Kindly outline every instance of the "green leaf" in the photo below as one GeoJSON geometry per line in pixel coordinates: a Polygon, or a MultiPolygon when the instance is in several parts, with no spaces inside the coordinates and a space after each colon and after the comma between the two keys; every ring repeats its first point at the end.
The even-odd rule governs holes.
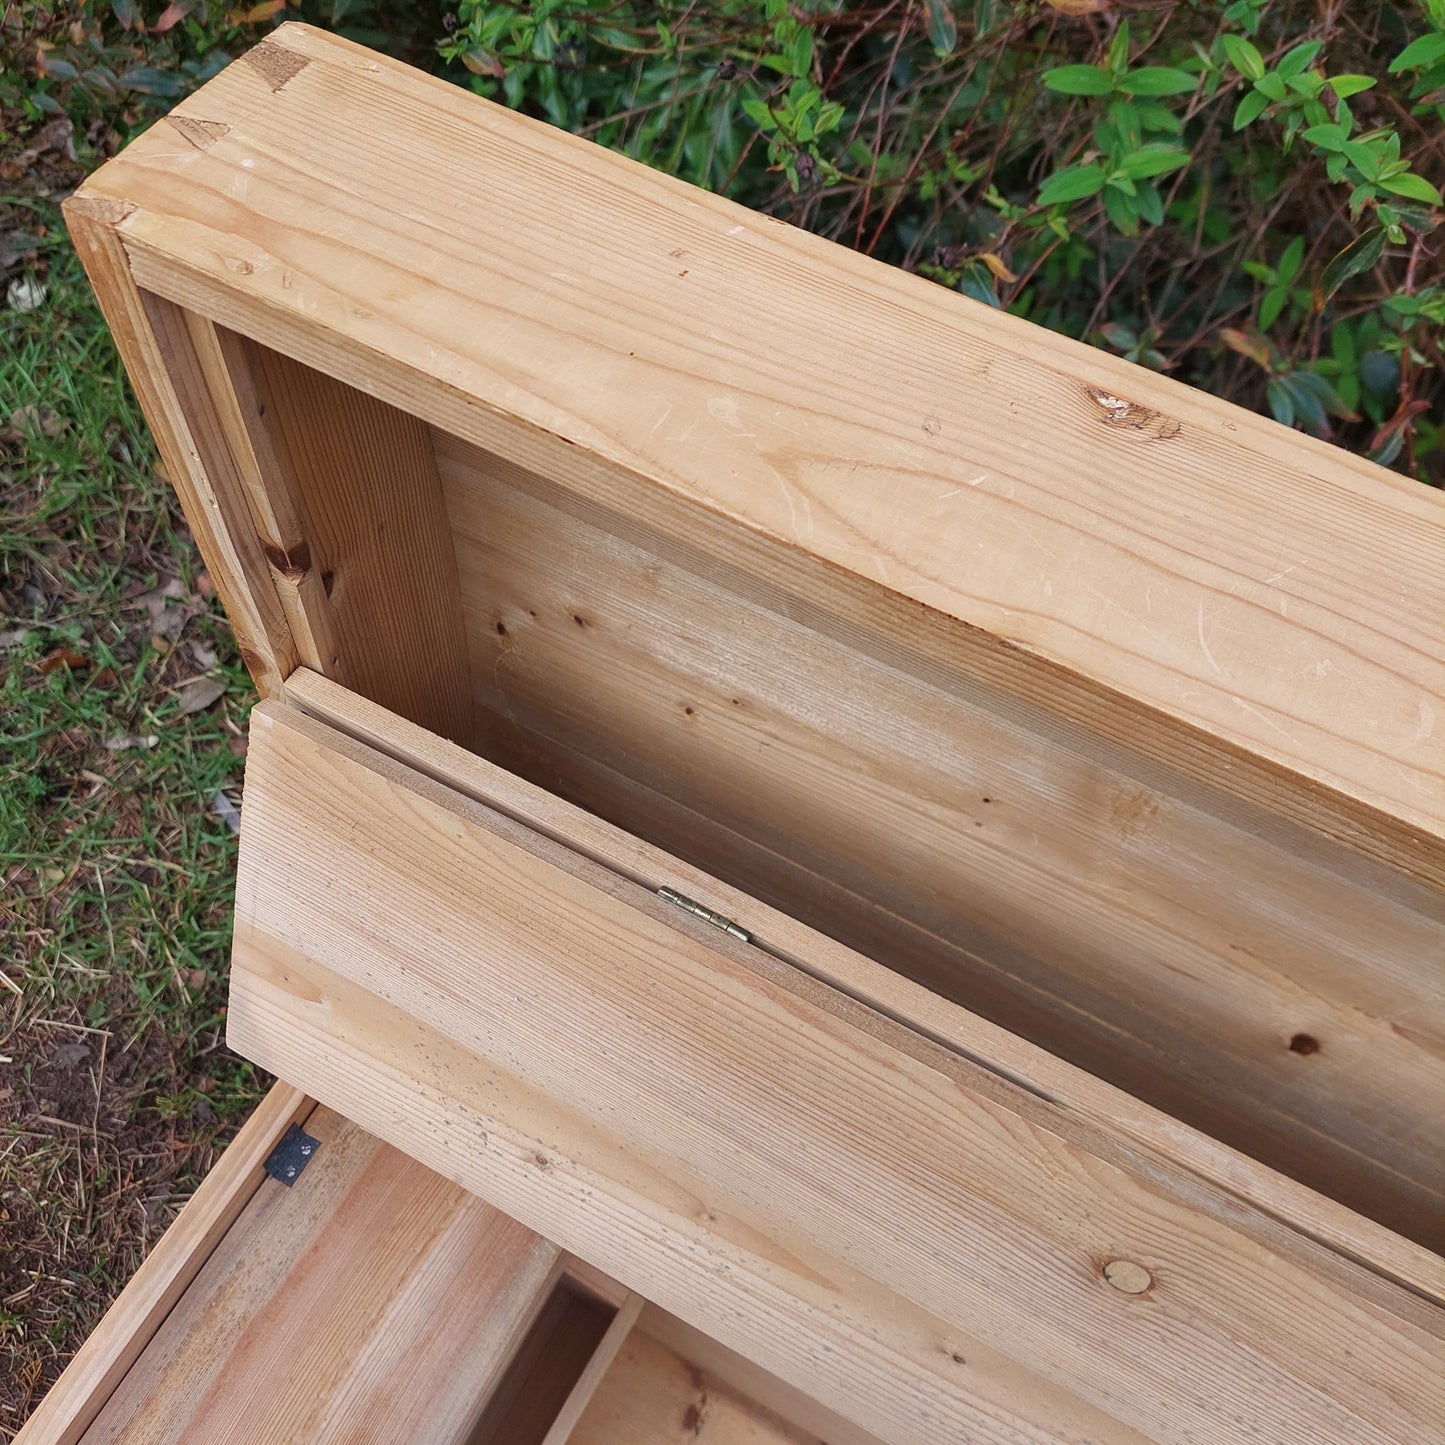
{"type": "Polygon", "coordinates": [[[1058,93],[1073,95],[1102,95],[1111,93],[1114,88],[1113,77],[1101,67],[1090,65],[1071,65],[1048,70],[1042,78],[1045,87],[1058,93]]]}
{"type": "Polygon", "coordinates": [[[1265,75],[1266,71],[1264,60],[1259,51],[1250,41],[1239,35],[1227,33],[1222,36],[1223,47],[1228,58],[1237,71],[1251,81],[1258,81],[1265,75]]]}
{"type": "Polygon", "coordinates": [[[1379,152],[1369,144],[1361,141],[1347,141],[1341,148],[1352,163],[1368,181],[1378,180],[1383,162],[1383,158],[1379,152]]]}
{"type": "Polygon", "coordinates": [[[1233,129],[1237,131],[1250,124],[1260,116],[1268,106],[1268,98],[1258,91],[1252,89],[1243,96],[1236,109],[1233,120],[1233,129]]]}
{"type": "Polygon", "coordinates": [[[1341,100],[1374,87],[1377,83],[1376,77],[1360,74],[1349,73],[1331,77],[1327,82],[1341,100]]]}
{"type": "Polygon", "coordinates": [[[1314,294],[1315,311],[1321,310],[1347,280],[1375,265],[1383,251],[1386,235],[1384,227],[1374,227],[1358,236],[1331,259],[1324,269],[1314,294]]]}
{"type": "Polygon", "coordinates": [[[1390,192],[1431,205],[1442,205],[1442,196],[1438,189],[1423,177],[1409,171],[1382,179],[1379,184],[1390,192]]]}
{"type": "Polygon", "coordinates": [[[1389,73],[1426,68],[1445,58],[1445,33],[1435,33],[1422,36],[1411,42],[1389,65],[1389,73]]]}
{"type": "Polygon", "coordinates": [[[1288,286],[1298,273],[1303,260],[1305,249],[1305,241],[1303,236],[1297,236],[1286,248],[1277,267],[1277,277],[1280,285],[1288,286]]]}
{"type": "Polygon", "coordinates": [[[184,87],[182,80],[175,74],[152,67],[138,66],[124,72],[117,78],[121,85],[135,91],[166,98],[178,97],[183,93],[184,87]]]}
{"type": "Polygon", "coordinates": [[[1121,22],[1111,41],[1107,52],[1106,61],[1109,70],[1117,75],[1127,67],[1131,37],[1128,19],[1121,22]]]}
{"type": "Polygon", "coordinates": [[[1303,42],[1295,46],[1283,56],[1276,66],[1277,71],[1287,78],[1297,76],[1307,69],[1323,48],[1323,42],[1317,40],[1303,42]]]}
{"type": "Polygon", "coordinates": [[[788,63],[789,73],[800,78],[808,76],[812,67],[814,48],[812,29],[801,26],[798,31],[782,50],[788,63]]]}
{"type": "Polygon", "coordinates": [[[1150,145],[1134,151],[1119,160],[1116,171],[1133,180],[1160,175],[1188,164],[1190,157],[1188,152],[1159,145],[1150,145]]]}
{"type": "Polygon", "coordinates": [[[1157,101],[1149,100],[1142,100],[1135,103],[1132,107],[1138,117],[1140,125],[1144,130],[1174,134],[1179,134],[1183,128],[1182,120],[1165,105],[1157,101]]]}
{"type": "Polygon", "coordinates": [[[1288,92],[1284,79],[1274,71],[1260,77],[1255,83],[1256,89],[1274,102],[1281,103],[1287,99],[1288,92]]]}
{"type": "Polygon", "coordinates": [[[1118,80],[1118,87],[1131,96],[1157,96],[1192,92],[1198,87],[1198,77],[1180,69],[1164,67],[1145,67],[1122,74],[1118,80]]]}
{"type": "Polygon", "coordinates": [[[1267,389],[1267,400],[1272,414],[1276,420],[1287,426],[1292,426],[1295,418],[1295,410],[1290,393],[1283,383],[1283,379],[1274,379],[1269,382],[1267,389]]]}
{"type": "Polygon", "coordinates": [[[1348,132],[1342,126],[1332,123],[1327,123],[1310,127],[1303,132],[1304,139],[1324,150],[1335,152],[1343,152],[1345,145],[1349,138],[1348,132]]]}
{"type": "Polygon", "coordinates": [[[1265,293],[1260,306],[1258,322],[1259,331],[1268,331],[1277,319],[1288,297],[1287,291],[1281,288],[1275,288],[1265,293]]]}
{"type": "Polygon", "coordinates": [[[1105,191],[1105,210],[1111,221],[1120,232],[1127,236],[1136,236],[1139,230],[1139,217],[1137,207],[1133,198],[1112,185],[1105,191]]]}
{"type": "Polygon", "coordinates": [[[1105,185],[1106,174],[1102,166],[1096,163],[1072,166],[1055,173],[1046,179],[1040,189],[1037,202],[1042,205],[1051,205],[1071,202],[1096,195],[1105,185]]]}
{"type": "Polygon", "coordinates": [[[744,98],[741,102],[742,111],[765,133],[776,131],[778,124],[777,119],[765,101],[755,98],[744,98]]]}
{"type": "Polygon", "coordinates": [[[947,56],[953,52],[957,43],[957,25],[948,0],[927,0],[928,31],[930,42],[938,55],[947,56]]]}
{"type": "Polygon", "coordinates": [[[1139,186],[1133,202],[1141,218],[1152,225],[1163,224],[1164,216],[1162,200],[1157,190],[1151,182],[1145,182],[1139,186]]]}

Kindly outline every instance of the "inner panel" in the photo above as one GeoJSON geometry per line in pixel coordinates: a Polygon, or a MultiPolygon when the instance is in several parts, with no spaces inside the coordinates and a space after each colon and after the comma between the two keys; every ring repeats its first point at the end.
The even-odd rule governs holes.
{"type": "MultiPolygon", "coordinates": [[[[473,749],[1195,1126],[1421,1242],[1445,1248],[1445,1165],[1438,1143],[1445,1103],[1445,934],[1439,899],[1333,841],[1272,819],[936,666],[915,666],[882,621],[873,637],[788,591],[788,570],[734,547],[724,563],[695,538],[622,516],[434,428],[425,428],[441,507],[428,494],[411,527],[448,529],[455,560],[419,579],[397,571],[395,543],[386,548],[387,571],[348,556],[341,527],[322,546],[344,586],[390,597],[403,634],[413,596],[444,620],[446,656],[459,626],[465,660],[433,673],[433,690],[457,716],[457,693],[470,695],[473,749]]],[[[372,697],[357,651],[367,643],[354,633],[337,680],[372,697]]],[[[302,516],[324,510],[307,495],[315,484],[302,466],[289,477],[302,516]]],[[[302,413],[272,407],[267,427],[304,428],[302,413]]],[[[272,449],[295,459],[308,449],[282,435],[272,449]]],[[[423,723],[402,699],[373,698],[423,723]]],[[[413,556],[439,552],[412,539],[413,556]]]]}

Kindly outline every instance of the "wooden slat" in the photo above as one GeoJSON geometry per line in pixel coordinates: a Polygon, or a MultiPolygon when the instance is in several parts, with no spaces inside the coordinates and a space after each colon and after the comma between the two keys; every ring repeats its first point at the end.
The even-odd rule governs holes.
{"type": "Polygon", "coordinates": [[[178,109],[208,127],[159,126],[85,183],[83,203],[124,202],[115,233],[140,284],[623,512],[645,517],[931,657],[1438,884],[1445,876],[1445,759],[1435,717],[1445,688],[1445,648],[1432,604],[1445,568],[1445,508],[1438,496],[1276,424],[699,192],[318,31],[288,26],[178,109]]]}
{"type": "Polygon", "coordinates": [[[481,1417],[467,1439],[466,1445],[549,1445],[556,1420],[566,1410],[574,1392],[606,1338],[617,1316],[607,1303],[579,1288],[565,1274],[547,1299],[492,1394],[481,1417]]]}
{"type": "Polygon", "coordinates": [[[1128,1140],[1169,1166],[1197,1175],[1340,1252],[1362,1260],[1409,1289],[1445,1306],[1445,1260],[1246,1156],[1229,1149],[964,1008],[813,931],[772,907],[488,762],[439,739],[317,675],[300,670],[287,681],[288,700],[320,720],[469,797],[489,803],[523,823],[629,875],[651,891],[668,884],[734,918],[781,956],[795,959],[803,953],[818,978],[999,1073],[1027,1084],[1065,1109],[1128,1140]]]}
{"type": "Polygon", "coordinates": [[[634,1331],[625,1343],[570,1438],[572,1445],[825,1445],[818,1437],[800,1432],[667,1348],[650,1335],[634,1331]]]}
{"type": "Polygon", "coordinates": [[[76,194],[66,202],[66,223],[108,324],[193,535],[229,617],[240,652],[262,696],[279,696],[282,680],[300,661],[261,541],[251,524],[246,485],[227,444],[227,407],[210,393],[212,378],[195,344],[196,328],[180,307],[137,290],[115,226],[130,210],[129,204],[76,194]]]}
{"type": "Polygon", "coordinates": [[[700,1370],[731,1392],[829,1445],[878,1445],[877,1439],[841,1417],[823,1403],[805,1395],[703,1333],[649,1304],[640,1316],[638,1328],[644,1334],[700,1370]]]}
{"type": "Polygon", "coordinates": [[[541,1445],[565,1445],[573,1439],[579,1422],[632,1330],[645,1303],[641,1296],[629,1292],[553,1421],[541,1445]]]}
{"type": "Polygon", "coordinates": [[[1445,924],[1438,900],[1342,846],[1205,796],[1181,779],[1004,707],[963,679],[921,679],[844,640],[670,539],[579,503],[561,490],[438,433],[437,448],[455,539],[486,753],[1138,1096],[1436,1249],[1445,1249],[1445,1156],[1437,1142],[1445,1107],[1445,924]]]}
{"type": "Polygon", "coordinates": [[[321,1146],[293,1187],[265,1180],[84,1437],[86,1445],[303,1441],[310,1445],[366,1439],[464,1445],[508,1360],[549,1292],[560,1263],[557,1248],[328,1110],[318,1110],[306,1126],[321,1146]]]}
{"type": "Polygon", "coordinates": [[[93,1421],[265,1179],[262,1165],[290,1124],[306,1120],[314,1108],[313,1100],[287,1084],[277,1084],[270,1090],[103,1318],[19,1432],[15,1445],[78,1445],[93,1421]]]}
{"type": "Polygon", "coordinates": [[[227,369],[216,390],[230,383],[242,431],[231,436],[253,502],[253,516],[277,575],[277,586],[307,622],[293,625],[305,663],[446,737],[469,742],[473,719],[454,554],[428,428],[404,412],[225,331],[217,341],[227,369]]]}
{"type": "Polygon", "coordinates": [[[1227,1439],[1242,1423],[1274,1442],[1417,1442],[1445,1407],[1441,1313],[1208,1186],[1145,1160],[1049,1103],[657,900],[620,876],[310,720],[265,704],[253,719],[229,1032],[235,1048],[346,1105],[371,1130],[404,1132],[410,1147],[512,1215],[888,1441],[1227,1439]],[[1150,1287],[1134,1294],[1107,1282],[1113,1261],[1142,1266],[1150,1287]]]}

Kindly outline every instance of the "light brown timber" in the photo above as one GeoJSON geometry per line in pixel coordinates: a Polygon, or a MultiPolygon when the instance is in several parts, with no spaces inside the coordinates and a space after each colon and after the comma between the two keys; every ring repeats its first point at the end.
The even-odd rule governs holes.
{"type": "Polygon", "coordinates": [[[277,1083],[270,1090],[104,1316],[20,1430],[14,1445],[78,1445],[103,1407],[264,1181],[264,1162],[289,1126],[306,1120],[316,1105],[309,1097],[291,1086],[277,1083]]]}
{"type": "Polygon", "coordinates": [[[114,229],[137,283],[586,495],[718,550],[927,656],[1438,884],[1445,876],[1445,750],[1435,713],[1445,689],[1445,650],[1433,605],[1445,567],[1442,499],[1353,457],[1175,383],[690,188],[316,30],[290,25],[179,107],[180,118],[228,128],[203,147],[174,127],[157,127],[85,183],[82,206],[118,199],[131,208],[114,229]],[[557,220],[557,195],[587,221],[585,236],[557,220]]]}
{"type": "Polygon", "coordinates": [[[890,1442],[948,1438],[1181,1442],[1253,1426],[1276,1442],[1413,1442],[1434,1429],[1445,1400],[1441,1312],[1208,1185],[1136,1154],[1107,1133],[656,899],[628,880],[296,712],[266,704],[253,717],[229,1030],[235,1048],[345,1107],[381,1138],[404,1131],[409,1149],[567,1249],[890,1442]],[[1106,1283],[1104,1267],[1120,1258],[1144,1266],[1155,1285],[1132,1297],[1106,1283]]]}
{"type": "Polygon", "coordinates": [[[306,1125],[320,1146],[292,1187],[267,1179],[223,1238],[84,1437],[86,1445],[250,1445],[261,1440],[322,1445],[365,1438],[428,1445],[465,1445],[501,1374],[557,1277],[561,1263],[557,1249],[471,1195],[323,1108],[306,1125]]]}

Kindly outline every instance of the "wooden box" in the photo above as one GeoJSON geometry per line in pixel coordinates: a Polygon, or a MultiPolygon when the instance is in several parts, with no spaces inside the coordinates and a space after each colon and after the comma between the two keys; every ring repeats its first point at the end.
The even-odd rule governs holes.
{"type": "MultiPolygon", "coordinates": [[[[314,1379],[337,1434],[212,1411],[187,1439],[468,1439],[520,1399],[546,1418],[494,1438],[556,1442],[598,1415],[564,1401],[571,1382],[634,1402],[600,1441],[822,1439],[900,1442],[1400,1442],[1445,1439],[1445,970],[1440,498],[1318,442],[663,177],[319,32],[285,25],[95,175],[68,205],[69,221],[258,684],[245,794],[229,1038],[400,1172],[461,1187],[430,1207],[513,1231],[530,1286],[446,1290],[428,1244],[356,1306],[377,1328],[330,1334],[314,1379]],[[569,1325],[538,1357],[575,1361],[560,1398],[526,1384],[528,1328],[567,1257],[597,1339],[569,1325]],[[406,1340],[434,1410],[388,1426],[356,1405],[406,1340]],[[483,1384],[452,1410],[443,1383],[472,1349],[483,1384]],[[695,1371],[714,1370],[737,1421],[698,1405],[695,1371]]],[[[140,1351],[159,1314],[176,1350],[221,1317],[204,1293],[190,1310],[119,1306],[32,1438],[90,1440],[122,1397],[169,1411],[184,1375],[140,1351]]],[[[172,1251],[189,1262],[159,1295],[257,1250],[223,1209],[172,1251]]],[[[261,1290],[274,1356],[300,1283],[287,1267],[261,1290]]],[[[355,1192],[370,1244],[413,1206],[368,1186],[355,1192]]]]}

